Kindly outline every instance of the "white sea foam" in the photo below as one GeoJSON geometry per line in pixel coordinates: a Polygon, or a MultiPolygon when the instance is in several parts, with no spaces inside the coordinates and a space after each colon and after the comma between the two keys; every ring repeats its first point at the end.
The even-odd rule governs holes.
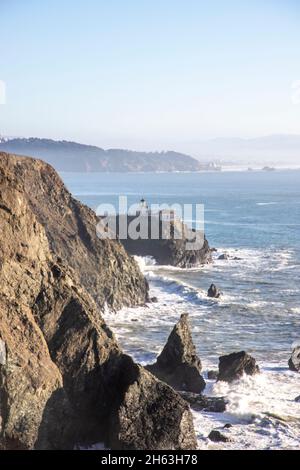
{"type": "MultiPolygon", "coordinates": [[[[225,413],[193,412],[199,447],[203,449],[223,448],[234,449],[292,449],[300,447],[300,407],[294,398],[300,394],[300,374],[289,371],[287,365],[293,345],[299,342],[288,333],[300,324],[298,305],[286,307],[286,297],[274,298],[273,276],[287,276],[295,253],[290,250],[239,249],[223,247],[213,254],[214,263],[200,268],[184,269],[156,265],[152,259],[138,259],[139,264],[150,284],[150,296],[158,297],[158,302],[144,307],[122,309],[117,315],[107,311],[105,317],[117,336],[123,348],[142,364],[151,363],[160,352],[173,326],[184,311],[189,313],[195,343],[203,364],[203,373],[212,368],[216,368],[219,355],[244,348],[257,358],[262,373],[253,377],[245,377],[234,383],[215,382],[208,380],[205,394],[213,396],[226,396],[229,404],[225,413]],[[231,291],[225,291],[221,299],[208,299],[205,287],[208,278],[216,278],[222,287],[230,276],[231,291]],[[214,427],[229,436],[232,441],[227,443],[212,443],[207,436],[214,427]],[[238,287],[233,284],[236,278],[236,283],[245,282],[246,289],[242,296],[238,287]],[[227,252],[230,260],[218,260],[218,255],[227,252]],[[266,299],[265,289],[271,289],[272,299],[266,299]],[[225,423],[233,424],[230,429],[222,429],[225,423]],[[199,287],[195,285],[195,279],[199,279],[199,287]],[[242,260],[233,260],[235,256],[242,260]]],[[[295,296],[295,288],[288,288],[283,296],[295,296]]]]}
{"type": "Polygon", "coordinates": [[[141,271],[144,272],[146,271],[146,267],[156,265],[156,263],[155,259],[151,256],[143,256],[145,257],[139,256],[134,256],[134,258],[138,264],[141,271]]]}
{"type": "Polygon", "coordinates": [[[206,414],[203,420],[203,413],[194,413],[196,426],[200,431],[200,448],[210,448],[212,445],[206,437],[212,428],[219,428],[232,438],[232,442],[222,444],[222,447],[240,449],[246,448],[259,449],[276,448],[280,447],[287,448],[295,448],[299,447],[300,431],[300,406],[294,399],[299,393],[300,377],[287,371],[281,371],[270,366],[262,369],[261,373],[252,377],[244,376],[238,381],[228,384],[224,382],[217,382],[210,387],[212,396],[226,396],[228,403],[226,413],[206,414]],[[222,429],[225,423],[229,423],[234,426],[226,431],[222,429]]]}
{"type": "Polygon", "coordinates": [[[293,307],[292,306],[291,311],[296,314],[300,314],[300,307],[293,307]]]}
{"type": "Polygon", "coordinates": [[[276,205],[280,203],[276,202],[257,202],[256,205],[261,206],[276,205]]]}

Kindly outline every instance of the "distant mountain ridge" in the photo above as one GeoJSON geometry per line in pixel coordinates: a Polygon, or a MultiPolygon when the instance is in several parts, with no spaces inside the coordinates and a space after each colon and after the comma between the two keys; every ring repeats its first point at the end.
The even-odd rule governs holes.
{"type": "Polygon", "coordinates": [[[208,165],[201,163],[196,159],[188,155],[172,151],[162,152],[144,152],[119,149],[111,149],[105,150],[99,147],[66,141],[56,141],[48,139],[32,138],[0,139],[0,151],[29,156],[42,159],[49,163],[58,171],[91,172],[159,172],[198,171],[210,169],[215,169],[213,165],[208,165]]]}

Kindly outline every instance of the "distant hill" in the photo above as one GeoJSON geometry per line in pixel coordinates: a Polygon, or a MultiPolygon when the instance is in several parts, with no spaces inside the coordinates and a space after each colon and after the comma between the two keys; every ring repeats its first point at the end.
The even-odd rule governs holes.
{"type": "Polygon", "coordinates": [[[34,138],[16,138],[12,139],[4,139],[0,140],[0,151],[35,157],[46,161],[59,171],[90,172],[163,172],[198,171],[210,169],[215,169],[213,165],[202,164],[197,160],[190,156],[172,151],[162,152],[141,152],[119,149],[111,149],[105,150],[99,147],[81,144],[73,142],[34,138]]]}

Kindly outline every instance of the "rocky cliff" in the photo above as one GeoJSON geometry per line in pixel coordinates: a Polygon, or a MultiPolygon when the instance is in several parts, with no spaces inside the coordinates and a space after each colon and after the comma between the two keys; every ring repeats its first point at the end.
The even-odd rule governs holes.
{"type": "Polygon", "coordinates": [[[148,288],[133,260],[129,258],[118,243],[94,239],[94,218],[93,213],[73,199],[51,167],[40,161],[0,153],[0,449],[69,449],[78,444],[89,445],[103,440],[110,448],[125,449],[192,449],[197,446],[189,406],[170,388],[123,354],[110,330],[102,318],[99,309],[106,301],[115,306],[129,303],[129,298],[135,303],[144,302],[148,288]],[[94,286],[98,286],[98,292],[92,296],[94,286]],[[111,297],[113,287],[118,292],[111,297]]]}
{"type": "Polygon", "coordinates": [[[67,262],[70,267],[76,270],[82,284],[93,297],[101,308],[106,303],[115,309],[125,305],[143,304],[147,298],[148,287],[147,282],[140,272],[134,259],[128,256],[123,248],[117,241],[109,240],[99,240],[96,235],[97,217],[93,211],[73,198],[54,169],[43,161],[0,153],[0,167],[9,180],[10,186],[24,195],[25,201],[37,220],[45,229],[51,251],[67,262]]]}

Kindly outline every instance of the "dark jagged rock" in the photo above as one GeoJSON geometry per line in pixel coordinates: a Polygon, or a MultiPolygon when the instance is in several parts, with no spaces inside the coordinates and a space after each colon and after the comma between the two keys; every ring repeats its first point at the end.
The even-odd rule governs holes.
{"type": "Polygon", "coordinates": [[[300,395],[295,398],[295,402],[300,403],[300,395]]]}
{"type": "Polygon", "coordinates": [[[184,268],[207,264],[211,262],[211,254],[207,240],[205,239],[203,247],[198,250],[186,250],[186,244],[185,240],[171,240],[173,239],[165,240],[132,240],[128,239],[126,240],[121,240],[125,248],[130,254],[140,256],[153,256],[159,265],[169,265],[184,268]]]}
{"type": "Polygon", "coordinates": [[[227,400],[223,397],[210,397],[200,394],[188,392],[179,392],[182,398],[186,400],[195,411],[218,412],[223,412],[226,410],[227,400]]]}
{"type": "Polygon", "coordinates": [[[207,378],[210,380],[217,380],[218,376],[218,371],[216,370],[209,370],[207,373],[207,378]]]}
{"type": "Polygon", "coordinates": [[[193,423],[188,404],[177,395],[174,390],[163,383],[158,381],[151,374],[141,367],[133,363],[131,359],[127,358],[120,369],[117,385],[121,393],[122,402],[111,418],[111,424],[110,441],[112,448],[126,450],[135,449],[145,449],[150,450],[159,449],[166,450],[193,449],[197,446],[193,430],[193,423]]]}
{"type": "Polygon", "coordinates": [[[178,322],[173,329],[163,350],[157,359],[156,363],[146,366],[149,371],[168,384],[177,390],[194,392],[195,393],[201,393],[205,387],[205,382],[200,373],[202,367],[200,359],[197,355],[193,341],[188,321],[188,314],[183,314],[178,322]]]}
{"type": "Polygon", "coordinates": [[[293,371],[298,372],[300,371],[300,346],[297,346],[297,347],[293,349],[292,354],[288,362],[289,369],[293,371]]]}
{"type": "Polygon", "coordinates": [[[152,303],[157,303],[158,302],[158,298],[154,296],[155,297],[151,297],[150,300],[152,303]]]}
{"type": "MultiPolygon", "coordinates": [[[[49,229],[53,224],[59,209],[69,228],[77,213],[78,206],[67,193],[54,171],[45,163],[29,159],[0,154],[0,338],[0,449],[72,449],[77,444],[90,445],[104,440],[109,448],[125,448],[128,442],[127,433],[130,425],[130,447],[138,449],[147,444],[159,449],[167,446],[178,449],[196,446],[190,410],[177,393],[151,375],[122,353],[111,331],[102,318],[99,310],[81,280],[79,266],[70,267],[68,252],[62,258],[62,239],[58,228],[49,235],[49,229]],[[141,423],[147,423],[143,442],[139,437],[141,423]],[[168,442],[164,433],[156,431],[164,425],[169,432],[168,442]],[[135,408],[129,404],[138,397],[139,401],[135,408]],[[31,186],[36,202],[28,193],[31,186]],[[57,257],[54,247],[61,247],[57,257]],[[127,378],[120,380],[125,369],[127,378]],[[41,221],[50,223],[44,227],[41,221]],[[151,422],[150,409],[154,415],[151,422]],[[56,203],[62,204],[58,210],[56,203]]],[[[141,295],[140,284],[141,275],[120,245],[109,242],[101,248],[106,261],[101,262],[103,278],[118,274],[119,302],[126,293],[130,296],[131,288],[125,284],[136,275],[136,299],[141,295]]],[[[90,250],[98,253],[91,237],[89,246],[84,218],[80,217],[73,226],[76,245],[82,254],[87,252],[82,245],[84,239],[90,250]]],[[[87,262],[90,275],[97,277],[97,269],[87,262]]],[[[85,269],[83,259],[80,266],[85,269]]],[[[82,214],[87,210],[83,205],[82,214]]],[[[63,219],[60,226],[63,231],[63,219]]]]}
{"type": "Polygon", "coordinates": [[[244,374],[249,375],[253,375],[259,372],[259,368],[256,363],[255,359],[244,351],[239,352],[235,352],[228,355],[222,356],[219,359],[219,369],[218,380],[221,381],[231,382],[240,378],[244,374]]]}
{"type": "Polygon", "coordinates": [[[229,255],[226,253],[223,254],[218,257],[218,260],[227,260],[229,259],[229,255]]]}
{"type": "Polygon", "coordinates": [[[221,295],[221,291],[213,284],[212,283],[208,290],[208,297],[215,298],[219,298],[221,295]]]}
{"type": "MultiPolygon", "coordinates": [[[[208,242],[203,233],[189,228],[180,220],[176,220],[170,222],[170,226],[165,226],[157,214],[151,214],[140,217],[140,221],[148,228],[148,233],[146,238],[131,239],[129,236],[125,239],[120,239],[125,248],[130,254],[140,256],[152,256],[159,265],[170,265],[185,268],[211,263],[212,259],[211,252],[208,242]],[[152,235],[152,227],[157,224],[158,232],[156,239],[152,235]]],[[[127,227],[136,220],[136,216],[127,216],[127,227]]],[[[120,219],[118,217],[117,222],[117,228],[120,219]]]]}
{"type": "Polygon", "coordinates": [[[230,442],[231,439],[220,432],[221,431],[216,430],[212,430],[209,435],[208,437],[211,441],[216,442],[230,442]]]}

